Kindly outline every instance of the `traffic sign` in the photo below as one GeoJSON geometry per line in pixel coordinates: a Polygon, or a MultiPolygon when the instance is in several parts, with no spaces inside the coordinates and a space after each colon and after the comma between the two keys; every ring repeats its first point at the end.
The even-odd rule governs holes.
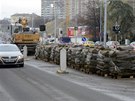
{"type": "Polygon", "coordinates": [[[82,39],[82,41],[86,41],[87,40],[84,36],[82,39]]]}
{"type": "Polygon", "coordinates": [[[78,27],[76,26],[75,25],[74,30],[78,30],[78,27]]]}

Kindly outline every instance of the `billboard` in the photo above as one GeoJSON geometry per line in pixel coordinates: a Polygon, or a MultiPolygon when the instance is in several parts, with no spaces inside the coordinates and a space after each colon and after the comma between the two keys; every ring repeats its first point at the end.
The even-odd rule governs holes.
{"type": "Polygon", "coordinates": [[[75,27],[68,27],[68,29],[67,36],[70,37],[84,37],[88,38],[92,40],[98,40],[99,38],[99,29],[98,31],[99,28],[96,29],[96,34],[94,31],[90,26],[78,26],[78,27],[75,31],[75,27]],[[94,33],[95,33],[95,34],[94,35],[94,33]]]}
{"type": "Polygon", "coordinates": [[[67,36],[70,37],[74,37],[74,31],[75,33],[74,27],[68,27],[68,29],[67,36]]]}
{"type": "Polygon", "coordinates": [[[78,37],[82,36],[86,34],[90,34],[90,31],[87,26],[78,26],[78,27],[75,31],[75,27],[68,27],[67,37],[68,36],[69,37],[73,37],[77,36],[78,37]]]}

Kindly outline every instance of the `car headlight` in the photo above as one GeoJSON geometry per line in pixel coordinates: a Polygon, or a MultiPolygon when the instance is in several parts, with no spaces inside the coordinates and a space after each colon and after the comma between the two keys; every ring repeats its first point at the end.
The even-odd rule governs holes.
{"type": "Polygon", "coordinates": [[[22,59],[23,57],[23,55],[19,55],[18,58],[18,59],[22,59]]]}

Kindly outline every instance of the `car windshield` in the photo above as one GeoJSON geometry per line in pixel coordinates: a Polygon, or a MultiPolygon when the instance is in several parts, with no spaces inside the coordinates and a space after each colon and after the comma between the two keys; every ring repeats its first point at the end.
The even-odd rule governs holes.
{"type": "Polygon", "coordinates": [[[15,51],[19,51],[19,48],[13,45],[1,45],[0,48],[0,52],[8,52],[15,51]]]}

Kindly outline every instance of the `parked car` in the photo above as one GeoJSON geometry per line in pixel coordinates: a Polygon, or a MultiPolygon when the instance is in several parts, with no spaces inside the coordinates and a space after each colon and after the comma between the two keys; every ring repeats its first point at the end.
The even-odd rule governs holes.
{"type": "Polygon", "coordinates": [[[87,41],[82,45],[86,46],[93,47],[95,46],[95,43],[92,41],[87,41]]]}
{"type": "Polygon", "coordinates": [[[131,48],[132,46],[134,50],[135,48],[135,41],[133,42],[131,42],[130,44],[131,48]]]}
{"type": "Polygon", "coordinates": [[[103,46],[104,44],[104,43],[100,41],[96,41],[95,44],[97,46],[103,46]]]}
{"type": "Polygon", "coordinates": [[[121,44],[117,41],[108,41],[107,43],[106,41],[106,46],[109,48],[115,48],[121,44]]]}
{"type": "Polygon", "coordinates": [[[0,66],[13,65],[21,67],[24,67],[24,59],[23,55],[20,50],[17,46],[18,45],[12,44],[0,44],[0,66]]]}

